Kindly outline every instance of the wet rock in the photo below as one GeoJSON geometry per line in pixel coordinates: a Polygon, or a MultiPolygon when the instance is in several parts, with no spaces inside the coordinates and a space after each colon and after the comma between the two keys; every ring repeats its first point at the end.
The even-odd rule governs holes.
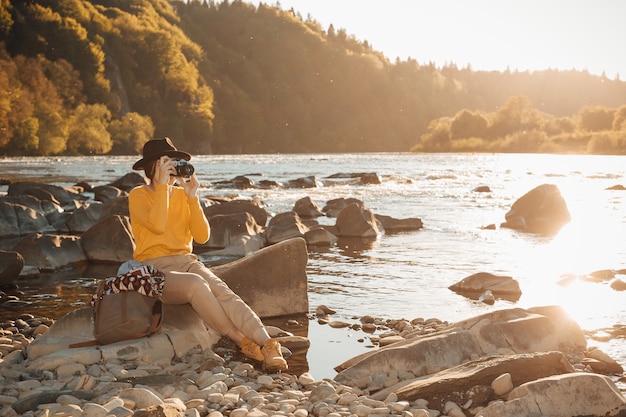
{"type": "Polygon", "coordinates": [[[255,181],[251,179],[246,176],[237,176],[229,180],[216,182],[213,184],[215,188],[231,188],[243,190],[246,189],[251,189],[256,188],[255,181]]]}
{"type": "Polygon", "coordinates": [[[325,305],[319,305],[316,309],[316,315],[319,316],[324,316],[329,315],[336,314],[336,310],[334,310],[325,305]]]}
{"type": "Polygon", "coordinates": [[[20,236],[40,232],[54,232],[55,230],[49,223],[44,213],[29,207],[11,202],[4,199],[0,199],[0,237],[7,237],[20,236]]]}
{"type": "Polygon", "coordinates": [[[335,225],[338,237],[352,237],[375,238],[383,233],[382,227],[372,212],[359,204],[353,203],[343,208],[337,217],[335,225]]]}
{"type": "Polygon", "coordinates": [[[50,196],[54,198],[54,202],[58,202],[63,208],[75,208],[75,200],[85,200],[86,197],[80,195],[77,190],[69,188],[64,188],[56,185],[40,183],[28,181],[19,181],[10,184],[7,193],[8,196],[17,196],[25,194],[35,195],[36,194],[50,196]]]}
{"type": "Polygon", "coordinates": [[[81,243],[85,254],[90,261],[95,262],[108,262],[121,263],[133,258],[133,254],[135,246],[132,230],[129,219],[126,217],[114,215],[105,218],[101,220],[84,233],[81,238],[81,243]]]}
{"type": "Polygon", "coordinates": [[[588,358],[592,358],[603,365],[596,371],[598,372],[606,374],[622,375],[624,371],[623,367],[616,361],[610,357],[604,352],[601,349],[595,348],[587,352],[585,356],[588,358]]]}
{"type": "Polygon", "coordinates": [[[326,215],[328,217],[337,217],[342,210],[349,205],[353,203],[365,207],[365,204],[361,200],[354,198],[345,198],[341,198],[333,199],[326,202],[326,203],[322,210],[326,215]]]}
{"type": "Polygon", "coordinates": [[[294,238],[303,237],[308,230],[308,229],[302,222],[297,213],[291,211],[287,212],[279,213],[270,220],[266,229],[266,239],[270,245],[275,243],[294,238]]]}
{"type": "Polygon", "coordinates": [[[263,227],[267,224],[268,214],[266,210],[262,207],[262,203],[256,200],[233,200],[229,201],[225,201],[218,204],[213,204],[202,208],[208,220],[215,215],[227,215],[246,212],[251,215],[259,226],[263,227]]]}
{"type": "Polygon", "coordinates": [[[87,258],[80,243],[80,237],[76,236],[43,234],[36,234],[27,236],[21,239],[12,250],[20,253],[24,259],[25,265],[33,266],[37,267],[40,271],[54,271],[64,266],[77,264],[87,262],[87,258]]]}
{"type": "Polygon", "coordinates": [[[326,228],[322,227],[318,227],[314,228],[311,228],[306,232],[304,236],[307,243],[309,247],[328,247],[333,245],[338,241],[338,237],[326,228]]]}
{"type": "Polygon", "coordinates": [[[486,193],[492,192],[489,186],[485,185],[481,185],[473,189],[473,192],[486,193]]]}
{"type": "Polygon", "coordinates": [[[109,201],[103,204],[102,210],[100,218],[101,219],[109,216],[116,215],[129,217],[130,216],[128,204],[128,196],[129,195],[125,194],[120,197],[109,201]]]}
{"type": "Polygon", "coordinates": [[[254,237],[259,237],[262,231],[262,227],[258,225],[254,217],[247,211],[234,213],[213,215],[208,219],[211,229],[209,241],[202,245],[198,245],[198,248],[206,249],[215,248],[225,248],[241,241],[241,237],[244,236],[249,238],[254,237]]]}
{"type": "Polygon", "coordinates": [[[315,176],[306,176],[308,177],[303,177],[287,181],[289,188],[316,188],[324,186],[315,176]]]}
{"type": "Polygon", "coordinates": [[[131,172],[124,175],[113,182],[110,185],[121,190],[125,192],[129,192],[133,188],[137,186],[147,184],[146,180],[144,176],[136,172],[131,172]]]}
{"type": "Polygon", "coordinates": [[[615,290],[618,291],[626,291],[626,283],[624,280],[620,279],[615,279],[610,283],[610,287],[615,290]]]}
{"type": "Polygon", "coordinates": [[[311,198],[307,196],[299,199],[295,202],[293,210],[295,212],[302,218],[314,218],[324,216],[324,214],[320,208],[311,198]]]}
{"type": "Polygon", "coordinates": [[[606,190],[615,190],[622,191],[626,190],[626,186],[625,186],[621,184],[617,184],[606,188],[606,190]]]}
{"type": "Polygon", "coordinates": [[[469,276],[447,288],[459,294],[475,300],[477,300],[486,293],[484,291],[490,291],[494,297],[514,302],[520,299],[522,293],[518,282],[510,276],[500,276],[485,272],[480,272],[469,276]]]}
{"type": "Polygon", "coordinates": [[[555,233],[571,220],[570,214],[566,204],[557,186],[552,184],[543,184],[528,192],[516,201],[505,215],[506,221],[500,225],[504,227],[532,233],[549,234],[555,233]]]}
{"type": "Polygon", "coordinates": [[[240,189],[246,189],[255,188],[256,185],[254,180],[251,179],[245,176],[238,176],[234,178],[229,182],[232,184],[233,188],[240,189]]]}
{"type": "Polygon", "coordinates": [[[65,224],[69,232],[73,234],[81,234],[87,231],[99,221],[101,217],[103,206],[102,202],[95,202],[75,209],[67,220],[65,224]]]}
{"type": "Polygon", "coordinates": [[[94,195],[94,199],[103,203],[107,203],[120,197],[127,194],[119,188],[109,185],[105,185],[103,186],[98,186],[93,188],[94,195]]]}
{"type": "Polygon", "coordinates": [[[12,251],[4,251],[0,250],[0,287],[10,284],[17,279],[24,266],[25,262],[23,257],[20,253],[12,251]]]}
{"type": "Polygon", "coordinates": [[[351,179],[359,179],[360,184],[381,184],[382,182],[381,177],[375,172],[360,172],[356,173],[339,173],[333,174],[326,178],[335,179],[340,179],[344,178],[351,179]]]}
{"type": "Polygon", "coordinates": [[[421,219],[417,218],[413,218],[397,219],[389,216],[376,214],[375,216],[377,220],[382,226],[386,233],[392,233],[408,231],[412,231],[419,230],[423,228],[423,223],[421,219]]]}
{"type": "Polygon", "coordinates": [[[309,312],[308,298],[308,287],[306,269],[308,254],[305,241],[301,238],[293,238],[264,248],[248,256],[230,263],[211,268],[213,272],[225,281],[231,289],[239,295],[260,317],[271,317],[284,316],[309,312]]]}

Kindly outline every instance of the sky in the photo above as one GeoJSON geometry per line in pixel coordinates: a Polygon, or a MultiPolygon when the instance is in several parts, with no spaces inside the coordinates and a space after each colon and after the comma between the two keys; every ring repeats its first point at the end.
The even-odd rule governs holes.
{"type": "MultiPolygon", "coordinates": [[[[372,48],[383,53],[391,60],[412,58],[421,64],[433,63],[439,67],[452,64],[462,67],[470,65],[473,70],[510,70],[530,71],[550,69],[567,70],[586,70],[599,76],[604,71],[611,80],[618,74],[622,80],[626,79],[626,0],[270,0],[263,3],[300,13],[305,20],[309,17],[319,23],[325,31],[331,23],[337,29],[343,28],[350,35],[361,41],[368,41],[372,48]]],[[[248,1],[258,6],[259,1],[248,1]]]]}

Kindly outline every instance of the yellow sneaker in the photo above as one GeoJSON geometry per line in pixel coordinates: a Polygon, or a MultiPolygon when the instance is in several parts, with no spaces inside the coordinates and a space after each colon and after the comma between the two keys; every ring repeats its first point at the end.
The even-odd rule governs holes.
{"type": "Polygon", "coordinates": [[[257,361],[263,362],[265,358],[261,351],[260,346],[251,340],[246,337],[244,337],[241,342],[241,352],[247,357],[253,359],[257,361]]]}
{"type": "Polygon", "coordinates": [[[283,371],[289,369],[286,361],[283,357],[280,343],[273,339],[268,339],[265,343],[261,350],[263,357],[263,366],[265,370],[270,371],[283,371]]]}

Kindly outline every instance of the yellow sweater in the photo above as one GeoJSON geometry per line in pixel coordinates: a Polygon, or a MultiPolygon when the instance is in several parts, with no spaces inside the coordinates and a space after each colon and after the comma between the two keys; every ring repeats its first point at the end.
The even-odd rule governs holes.
{"type": "Polygon", "coordinates": [[[209,239],[210,233],[209,224],[200,205],[198,197],[188,199],[183,188],[164,184],[156,184],[156,192],[147,186],[135,187],[129,194],[129,207],[131,224],[136,246],[134,253],[134,259],[140,261],[163,256],[185,254],[191,253],[193,248],[192,241],[203,244],[209,239]],[[170,187],[173,191],[169,198],[170,187]]]}

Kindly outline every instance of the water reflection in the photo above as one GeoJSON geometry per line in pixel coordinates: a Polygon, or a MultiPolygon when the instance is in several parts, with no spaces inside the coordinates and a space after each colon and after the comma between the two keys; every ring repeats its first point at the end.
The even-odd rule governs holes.
{"type": "Polygon", "coordinates": [[[363,253],[370,250],[374,249],[378,240],[377,238],[367,238],[345,237],[340,237],[337,242],[336,245],[340,252],[342,254],[348,257],[355,258],[362,258],[366,257],[363,253]]]}

